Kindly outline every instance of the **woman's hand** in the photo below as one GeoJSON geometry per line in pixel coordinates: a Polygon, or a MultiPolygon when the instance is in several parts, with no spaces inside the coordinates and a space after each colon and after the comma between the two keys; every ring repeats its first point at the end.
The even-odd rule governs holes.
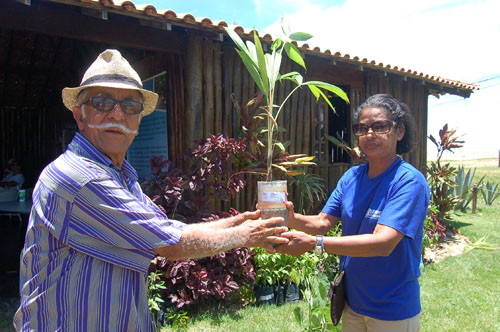
{"type": "Polygon", "coordinates": [[[297,231],[290,232],[281,233],[280,237],[288,239],[288,243],[280,245],[276,247],[276,251],[280,253],[288,254],[294,256],[299,256],[304,253],[308,251],[312,251],[314,249],[316,242],[316,238],[306,233],[297,231]]]}
{"type": "Polygon", "coordinates": [[[294,206],[293,202],[289,201],[287,201],[286,200],[285,205],[288,211],[287,220],[287,221],[289,228],[296,228],[296,222],[295,217],[294,206]]]}

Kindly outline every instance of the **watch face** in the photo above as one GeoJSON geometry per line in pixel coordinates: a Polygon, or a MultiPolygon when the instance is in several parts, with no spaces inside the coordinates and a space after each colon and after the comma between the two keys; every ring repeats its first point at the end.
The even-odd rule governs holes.
{"type": "Polygon", "coordinates": [[[323,236],[318,235],[316,238],[316,245],[314,249],[314,253],[318,255],[321,255],[323,252],[323,236]]]}

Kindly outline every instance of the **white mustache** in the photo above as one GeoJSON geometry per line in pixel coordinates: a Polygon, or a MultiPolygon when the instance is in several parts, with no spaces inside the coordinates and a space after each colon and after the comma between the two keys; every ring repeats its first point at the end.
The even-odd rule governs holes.
{"type": "Polygon", "coordinates": [[[97,125],[89,124],[87,125],[91,128],[100,129],[107,129],[109,128],[118,129],[128,134],[136,134],[139,132],[136,130],[131,130],[123,125],[118,123],[102,123],[97,125]]]}

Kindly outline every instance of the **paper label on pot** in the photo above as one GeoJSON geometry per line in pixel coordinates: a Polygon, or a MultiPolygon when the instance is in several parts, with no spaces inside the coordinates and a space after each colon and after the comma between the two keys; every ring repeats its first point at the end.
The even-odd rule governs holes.
{"type": "Polygon", "coordinates": [[[286,193],[284,192],[263,192],[262,195],[262,201],[265,202],[271,202],[280,203],[285,202],[286,198],[286,193]]]}

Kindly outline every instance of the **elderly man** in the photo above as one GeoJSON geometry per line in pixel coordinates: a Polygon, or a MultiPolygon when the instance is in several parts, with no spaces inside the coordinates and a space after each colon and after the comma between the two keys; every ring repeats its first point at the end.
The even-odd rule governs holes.
{"type": "Polygon", "coordinates": [[[62,97],[65,106],[72,111],[79,130],[65,153],[46,167],[40,176],[33,194],[33,205],[21,262],[21,304],[13,319],[17,331],[152,331],[152,324],[148,310],[146,281],[148,266],[156,253],[173,260],[182,258],[207,256],[236,247],[247,246],[269,246],[274,243],[287,243],[287,239],[272,235],[286,231],[286,227],[274,227],[283,219],[277,218],[266,220],[258,219],[260,211],[246,212],[237,216],[209,223],[187,225],[167,218],[141,191],[135,170],[124,159],[128,148],[137,134],[142,117],[154,111],[158,96],[154,93],[143,89],[139,76],[117,50],[105,50],[87,70],[79,87],[63,89],[62,97]]]}

